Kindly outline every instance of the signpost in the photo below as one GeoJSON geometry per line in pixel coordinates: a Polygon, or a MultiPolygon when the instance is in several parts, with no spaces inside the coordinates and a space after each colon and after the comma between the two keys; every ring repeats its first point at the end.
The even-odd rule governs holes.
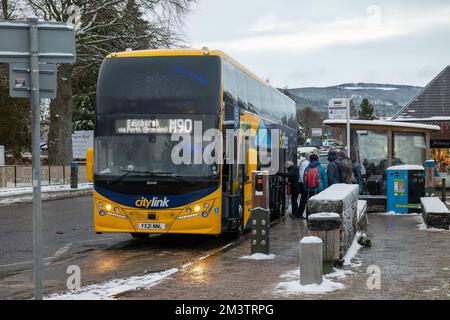
{"type": "Polygon", "coordinates": [[[350,141],[351,129],[350,131],[351,109],[352,101],[354,97],[353,95],[350,99],[333,99],[329,100],[329,119],[334,120],[347,120],[347,157],[351,157],[350,141]]]}
{"type": "Polygon", "coordinates": [[[73,159],[86,159],[86,153],[88,148],[92,148],[93,147],[93,143],[94,131],[75,131],[72,135],[72,143],[73,155],[73,159]]]}
{"type": "Polygon", "coordinates": [[[41,179],[40,152],[40,98],[56,98],[56,83],[57,63],[74,63],[76,55],[75,36],[73,28],[64,23],[40,21],[34,17],[22,22],[0,22],[0,63],[10,63],[10,94],[14,97],[25,97],[31,99],[32,121],[32,143],[33,171],[32,175],[33,195],[33,240],[35,295],[35,300],[41,300],[43,296],[43,277],[42,246],[43,233],[42,226],[41,179]]]}

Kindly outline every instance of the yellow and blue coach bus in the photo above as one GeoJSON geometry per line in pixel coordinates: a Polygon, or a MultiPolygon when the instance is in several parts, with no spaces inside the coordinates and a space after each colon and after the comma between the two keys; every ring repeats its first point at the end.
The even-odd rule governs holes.
{"type": "MultiPolygon", "coordinates": [[[[88,150],[88,179],[94,182],[94,220],[96,233],[131,233],[135,238],[153,233],[194,234],[216,235],[227,232],[238,233],[247,228],[252,207],[251,200],[251,172],[261,168],[257,161],[230,161],[220,164],[174,164],[170,156],[175,143],[171,140],[171,134],[178,130],[190,134],[194,122],[200,122],[202,130],[217,129],[224,133],[228,129],[238,130],[251,127],[257,135],[260,130],[278,129],[281,143],[279,151],[280,172],[284,170],[283,165],[286,160],[296,161],[297,139],[297,123],[295,102],[257,77],[235,61],[220,51],[204,50],[153,50],[112,53],[103,62],[98,79],[94,149],[88,150]]],[[[270,204],[272,216],[283,215],[286,209],[286,186],[283,179],[274,174],[270,179],[270,204]]],[[[240,151],[240,144],[248,144],[248,139],[239,134],[235,139],[235,149],[240,151]]],[[[257,150],[245,149],[248,154],[244,158],[257,157],[257,150]]]]}

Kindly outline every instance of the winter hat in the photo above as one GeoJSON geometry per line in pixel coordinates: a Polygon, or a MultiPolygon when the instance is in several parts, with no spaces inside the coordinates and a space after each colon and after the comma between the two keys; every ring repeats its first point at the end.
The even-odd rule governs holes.
{"type": "Polygon", "coordinates": [[[342,159],[346,158],[346,154],[342,151],[339,151],[337,154],[338,157],[342,159]]]}
{"type": "Polygon", "coordinates": [[[319,161],[319,156],[316,154],[311,154],[310,158],[310,162],[312,163],[318,161],[319,161]]]}
{"type": "Polygon", "coordinates": [[[329,151],[328,155],[328,159],[330,162],[334,162],[337,158],[337,154],[336,151],[329,151]]]}

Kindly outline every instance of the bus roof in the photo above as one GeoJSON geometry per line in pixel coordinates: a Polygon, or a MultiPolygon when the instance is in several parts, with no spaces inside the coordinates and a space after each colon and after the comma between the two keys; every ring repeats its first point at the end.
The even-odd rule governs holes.
{"type": "Polygon", "coordinates": [[[281,95],[290,100],[294,102],[293,100],[269,84],[251,71],[229,56],[223,52],[219,50],[215,50],[185,49],[152,49],[150,50],[138,50],[132,51],[116,52],[109,54],[106,58],[142,57],[163,56],[217,56],[233,64],[253,78],[266,86],[271,88],[277,91],[281,95]]]}

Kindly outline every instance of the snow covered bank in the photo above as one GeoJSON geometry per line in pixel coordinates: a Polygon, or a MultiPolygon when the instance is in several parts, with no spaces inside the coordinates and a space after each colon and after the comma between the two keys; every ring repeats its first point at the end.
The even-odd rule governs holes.
{"type": "Polygon", "coordinates": [[[115,295],[128,291],[143,288],[149,288],[154,286],[164,279],[178,272],[178,268],[172,269],[156,273],[149,274],[144,276],[139,276],[122,279],[116,279],[100,284],[90,285],[82,288],[78,291],[68,292],[60,294],[54,294],[47,297],[46,300],[113,300],[115,295]]]}
{"type": "MultiPolygon", "coordinates": [[[[71,189],[70,185],[61,185],[41,186],[42,193],[49,193],[56,192],[71,191],[88,190],[93,188],[93,183],[87,183],[85,184],[79,184],[77,189],[71,189]]],[[[31,194],[33,193],[33,187],[22,187],[20,188],[16,188],[0,189],[0,198],[17,196],[31,194]]]]}
{"type": "Polygon", "coordinates": [[[348,250],[343,260],[344,260],[344,266],[347,266],[358,267],[361,265],[359,261],[357,264],[352,264],[352,260],[355,259],[359,251],[362,247],[358,242],[358,240],[361,235],[362,234],[358,232],[355,237],[352,244],[348,250]]]}
{"type": "MultiPolygon", "coordinates": [[[[71,189],[69,185],[42,186],[42,199],[45,201],[52,200],[56,200],[68,198],[88,195],[92,192],[93,186],[92,184],[79,184],[77,189],[71,189]]],[[[9,205],[27,203],[31,203],[33,199],[32,191],[32,187],[23,187],[25,188],[4,189],[0,189],[0,206],[5,206],[9,205]]]]}

